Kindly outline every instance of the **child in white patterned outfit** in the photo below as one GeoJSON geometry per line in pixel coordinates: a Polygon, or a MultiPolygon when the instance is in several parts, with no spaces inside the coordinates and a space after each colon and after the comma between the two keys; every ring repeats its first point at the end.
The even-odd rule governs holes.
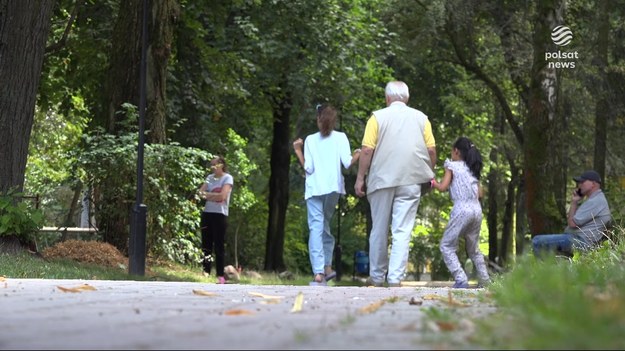
{"type": "Polygon", "coordinates": [[[433,179],[432,186],[440,191],[445,191],[449,188],[450,196],[453,202],[453,206],[447,226],[440,244],[440,249],[445,263],[455,280],[454,288],[468,288],[468,278],[460,263],[456,252],[458,248],[460,235],[465,238],[466,250],[477,271],[479,288],[490,284],[490,277],[482,254],[479,250],[479,236],[482,219],[482,209],[479,200],[482,190],[479,184],[480,175],[483,165],[481,155],[473,143],[467,137],[459,137],[453,145],[451,153],[451,159],[446,159],[444,164],[445,172],[443,179],[440,183],[433,179]]]}

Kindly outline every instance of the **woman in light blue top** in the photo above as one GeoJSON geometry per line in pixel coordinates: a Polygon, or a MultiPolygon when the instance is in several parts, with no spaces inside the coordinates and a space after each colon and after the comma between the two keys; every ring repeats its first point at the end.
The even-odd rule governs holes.
{"type": "Polygon", "coordinates": [[[331,106],[322,106],[317,107],[317,124],[319,132],[307,136],[304,143],[300,137],[294,141],[293,146],[299,161],[306,173],[305,192],[305,198],[307,206],[309,232],[309,255],[314,278],[310,285],[326,285],[327,280],[333,279],[337,275],[332,269],[332,262],[335,239],[330,231],[330,222],[341,194],[345,194],[345,186],[341,166],[347,169],[358,160],[360,149],[356,149],[352,155],[347,136],[343,133],[334,130],[336,124],[337,110],[331,106]],[[302,154],[302,145],[305,149],[302,154]]]}

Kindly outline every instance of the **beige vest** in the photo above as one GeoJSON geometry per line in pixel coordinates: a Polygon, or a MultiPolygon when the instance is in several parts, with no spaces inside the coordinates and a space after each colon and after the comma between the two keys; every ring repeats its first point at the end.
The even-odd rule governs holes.
{"type": "Polygon", "coordinates": [[[372,192],[379,189],[429,182],[434,176],[428,151],[423,137],[427,116],[421,112],[402,103],[394,103],[386,108],[373,112],[378,123],[378,139],[367,179],[367,192],[372,192]]]}

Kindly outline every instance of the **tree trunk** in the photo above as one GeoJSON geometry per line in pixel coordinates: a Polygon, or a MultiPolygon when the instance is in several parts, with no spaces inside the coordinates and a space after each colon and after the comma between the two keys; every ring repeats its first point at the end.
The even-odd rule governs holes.
{"type": "Polygon", "coordinates": [[[502,266],[506,266],[509,255],[512,249],[512,237],[514,217],[515,199],[515,192],[518,181],[516,179],[518,170],[514,164],[514,160],[510,157],[508,157],[510,165],[511,175],[511,179],[508,184],[506,194],[506,198],[504,208],[504,212],[502,220],[502,236],[499,254],[500,261],[496,263],[502,266]]]}
{"type": "MultiPolygon", "coordinates": [[[[127,123],[128,116],[122,113],[122,104],[130,103],[138,107],[140,95],[140,76],[139,71],[141,58],[143,7],[143,0],[128,0],[120,2],[120,10],[113,34],[108,87],[108,98],[109,102],[107,124],[107,130],[113,134],[128,130],[123,122],[127,123]]],[[[146,141],[150,143],[166,143],[166,117],[165,113],[167,64],[170,56],[173,37],[173,26],[179,15],[179,6],[176,0],[153,0],[149,2],[148,17],[146,107],[146,130],[150,130],[146,137],[146,141]]]]}
{"type": "MultiPolygon", "coordinates": [[[[525,250],[524,249],[526,246],[526,239],[525,235],[527,226],[526,225],[526,204],[525,195],[524,176],[521,174],[517,175],[518,181],[518,185],[517,189],[515,203],[516,201],[516,211],[515,218],[516,216],[515,227],[516,239],[515,241],[516,247],[515,246],[516,256],[522,256],[525,250]]],[[[519,174],[521,171],[519,169],[519,174]]]]}
{"type": "MultiPolygon", "coordinates": [[[[487,215],[488,237],[489,248],[488,255],[489,262],[498,262],[497,258],[498,254],[498,208],[498,197],[497,190],[499,186],[497,171],[496,167],[492,167],[489,172],[487,179],[488,179],[488,210],[487,215]]],[[[492,148],[489,157],[490,162],[494,165],[497,164],[497,155],[498,151],[494,148],[492,148]]]]}
{"type": "Polygon", "coordinates": [[[524,151],[525,169],[526,203],[530,228],[532,235],[547,233],[556,233],[561,231],[563,222],[556,201],[561,184],[562,164],[559,156],[561,152],[559,140],[561,132],[559,119],[556,112],[558,97],[558,77],[556,68],[548,67],[544,53],[548,51],[554,51],[554,45],[551,41],[551,29],[562,23],[563,1],[538,1],[537,15],[533,38],[534,51],[529,96],[528,116],[524,131],[525,135],[523,147],[524,151]]]}
{"type": "Polygon", "coordinates": [[[607,84],[606,72],[608,60],[608,42],[610,26],[609,15],[608,10],[609,2],[603,1],[598,4],[599,9],[597,18],[599,19],[598,24],[597,51],[594,62],[598,69],[598,80],[599,84],[595,85],[599,88],[595,93],[596,101],[595,114],[594,163],[593,167],[601,176],[605,184],[605,177],[608,121],[611,117],[612,113],[612,106],[609,101],[610,90],[607,84]]]}
{"type": "Polygon", "coordinates": [[[149,32],[148,60],[147,73],[148,78],[147,93],[147,100],[146,125],[150,132],[146,137],[149,143],[156,143],[163,144],[167,142],[166,125],[166,91],[167,69],[172,47],[174,27],[180,14],[180,8],[177,0],[152,0],[152,4],[150,13],[149,32]]]}
{"type": "MultiPolygon", "coordinates": [[[[142,46],[143,0],[129,0],[121,2],[118,16],[113,33],[107,95],[106,99],[108,102],[107,131],[113,135],[133,130],[130,126],[138,125],[137,121],[131,120],[123,111],[122,104],[129,103],[138,107],[140,96],[140,70],[142,46]]],[[[179,8],[176,0],[153,0],[149,2],[147,18],[148,22],[147,49],[146,106],[145,122],[146,128],[146,143],[166,143],[165,89],[167,66],[170,55],[173,35],[173,23],[178,16],[179,8]]],[[[122,252],[126,252],[130,228],[129,224],[130,218],[130,211],[123,213],[117,210],[112,218],[102,218],[100,222],[106,230],[105,241],[114,245],[122,252]]],[[[107,192],[102,192],[104,197],[102,201],[106,203],[123,203],[133,200],[108,197],[107,192]]]]}
{"type": "Polygon", "coordinates": [[[264,269],[267,271],[281,271],[285,269],[284,257],[285,221],[289,195],[290,143],[290,117],[292,104],[290,96],[286,96],[283,100],[279,102],[274,110],[273,137],[270,165],[271,173],[269,183],[269,213],[266,242],[265,264],[264,269]]]}
{"type": "Polygon", "coordinates": [[[51,18],[54,1],[29,0],[0,0],[0,162],[0,192],[5,192],[13,187],[21,192],[23,188],[30,137],[46,44],[51,23],[51,18]]]}

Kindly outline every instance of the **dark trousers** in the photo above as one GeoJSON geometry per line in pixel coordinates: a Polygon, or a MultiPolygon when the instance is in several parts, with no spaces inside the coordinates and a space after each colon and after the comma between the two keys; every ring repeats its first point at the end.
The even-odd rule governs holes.
{"type": "Polygon", "coordinates": [[[216,276],[224,276],[224,261],[225,247],[224,243],[227,224],[227,216],[217,213],[202,212],[201,217],[202,251],[204,255],[204,258],[202,262],[204,271],[210,273],[213,260],[216,265],[216,276]]]}

